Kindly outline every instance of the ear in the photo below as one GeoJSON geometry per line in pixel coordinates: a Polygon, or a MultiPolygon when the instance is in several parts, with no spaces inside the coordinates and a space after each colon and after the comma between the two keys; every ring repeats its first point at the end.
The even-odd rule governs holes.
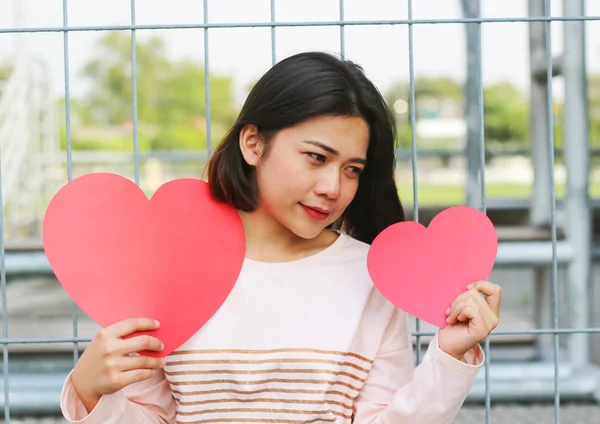
{"type": "Polygon", "coordinates": [[[256,166],[262,154],[264,147],[264,141],[258,133],[258,128],[254,125],[247,125],[240,131],[239,142],[240,150],[246,162],[251,166],[256,166]]]}

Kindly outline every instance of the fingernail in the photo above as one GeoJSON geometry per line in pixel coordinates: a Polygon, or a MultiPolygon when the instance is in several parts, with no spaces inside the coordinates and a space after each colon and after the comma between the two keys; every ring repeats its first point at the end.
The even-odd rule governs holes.
{"type": "Polygon", "coordinates": [[[160,326],[160,322],[158,320],[154,320],[154,321],[156,325],[156,326],[160,326]]]}
{"type": "Polygon", "coordinates": [[[450,312],[450,308],[449,308],[445,311],[445,312],[447,316],[450,312]]]}
{"type": "Polygon", "coordinates": [[[467,289],[470,289],[474,287],[474,284],[469,284],[467,287],[467,289]]]}
{"type": "Polygon", "coordinates": [[[449,316],[446,321],[447,321],[449,324],[451,320],[449,316]]]}

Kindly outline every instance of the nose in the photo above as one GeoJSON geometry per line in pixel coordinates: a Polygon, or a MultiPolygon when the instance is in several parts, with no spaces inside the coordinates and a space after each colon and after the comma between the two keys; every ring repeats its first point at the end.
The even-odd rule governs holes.
{"type": "Polygon", "coordinates": [[[341,189],[341,178],[340,171],[331,166],[330,168],[321,173],[319,180],[315,186],[315,190],[316,194],[326,197],[330,199],[336,199],[339,197],[341,189]]]}

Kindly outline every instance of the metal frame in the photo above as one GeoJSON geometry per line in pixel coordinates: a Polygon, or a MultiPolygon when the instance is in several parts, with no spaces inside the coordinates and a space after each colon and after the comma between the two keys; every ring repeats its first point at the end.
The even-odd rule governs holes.
{"type": "MultiPolygon", "coordinates": [[[[589,328],[589,300],[586,290],[589,284],[591,257],[600,257],[600,246],[592,249],[589,233],[590,202],[587,196],[588,176],[588,143],[585,86],[585,63],[583,53],[583,24],[587,21],[599,21],[600,16],[584,16],[583,0],[564,0],[565,16],[552,16],[549,0],[530,0],[530,17],[507,18],[413,19],[413,0],[408,0],[408,19],[349,21],[344,20],[344,0],[339,0],[340,20],[315,22],[276,22],[276,0],[270,0],[270,21],[255,23],[210,23],[208,0],[203,0],[203,23],[171,25],[136,25],[135,0],[130,0],[131,21],[129,25],[103,26],[69,26],[67,0],[62,0],[63,25],[59,27],[0,28],[0,34],[37,33],[63,33],[65,106],[67,135],[67,179],[71,182],[73,159],[71,145],[69,54],[69,36],[70,32],[125,30],[131,31],[132,56],[134,167],[135,182],[139,185],[139,167],[136,64],[136,30],[203,29],[208,155],[211,154],[211,130],[209,68],[209,32],[223,28],[271,28],[272,64],[276,63],[276,28],[283,27],[337,26],[340,30],[340,55],[345,55],[345,26],[407,25],[409,34],[410,110],[414,204],[414,219],[419,221],[418,182],[418,149],[415,133],[415,105],[413,29],[415,25],[475,24],[477,68],[473,71],[476,76],[476,108],[471,112],[477,115],[477,155],[479,174],[475,176],[479,193],[476,206],[485,212],[488,208],[485,186],[485,147],[481,46],[481,25],[502,22],[527,22],[532,24],[532,41],[543,44],[540,63],[536,56],[540,50],[532,49],[532,62],[536,59],[536,66],[532,67],[533,97],[545,105],[540,116],[537,102],[532,123],[532,142],[537,184],[548,189],[536,195],[539,203],[533,205],[535,219],[551,225],[551,242],[503,243],[500,247],[497,265],[509,265],[551,267],[550,290],[553,320],[550,327],[524,331],[497,331],[494,335],[548,335],[552,337],[552,359],[537,364],[503,365],[489,360],[490,344],[488,338],[484,345],[488,360],[469,398],[486,402],[487,423],[491,422],[492,386],[495,399],[553,398],[555,406],[555,423],[559,423],[560,397],[594,397],[600,389],[600,374],[589,362],[589,334],[600,332],[599,328],[589,328]],[[550,54],[552,39],[551,22],[565,22],[565,53],[561,66],[566,82],[565,130],[578,141],[568,145],[565,158],[569,176],[568,193],[565,204],[567,216],[567,241],[557,241],[557,212],[553,173],[554,155],[552,100],[552,77],[557,69],[550,54]],[[558,319],[559,297],[558,264],[567,266],[569,273],[570,303],[580,309],[569,328],[561,328],[558,319]],[[561,360],[560,335],[573,339],[567,356],[561,360]],[[539,84],[540,68],[545,70],[544,87],[539,84]]],[[[78,337],[77,307],[73,304],[73,337],[58,339],[25,339],[9,338],[6,308],[6,274],[31,273],[52,274],[43,252],[5,254],[4,235],[4,216],[0,210],[0,280],[2,292],[3,335],[0,341],[3,348],[3,372],[5,419],[10,422],[8,348],[10,344],[73,342],[73,360],[78,361],[79,343],[87,341],[78,337]]],[[[433,334],[422,331],[421,323],[417,321],[415,334],[419,348],[423,337],[433,334]]],[[[417,361],[421,360],[421,349],[417,349],[417,361]]]]}

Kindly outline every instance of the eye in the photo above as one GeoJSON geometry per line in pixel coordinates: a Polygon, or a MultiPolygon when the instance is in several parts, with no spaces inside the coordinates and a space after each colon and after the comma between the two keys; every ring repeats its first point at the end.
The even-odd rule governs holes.
{"type": "Polygon", "coordinates": [[[353,166],[351,166],[347,168],[353,176],[358,176],[362,173],[363,169],[359,167],[353,166]]]}
{"type": "Polygon", "coordinates": [[[307,152],[306,155],[308,155],[310,158],[319,162],[325,162],[326,158],[324,155],[317,153],[311,152],[307,152]]]}

